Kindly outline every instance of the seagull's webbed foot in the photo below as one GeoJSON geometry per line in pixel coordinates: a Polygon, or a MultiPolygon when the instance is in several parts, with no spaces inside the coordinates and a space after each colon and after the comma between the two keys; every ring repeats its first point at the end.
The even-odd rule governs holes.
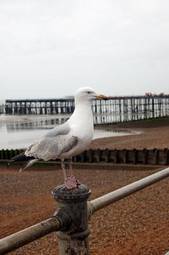
{"type": "Polygon", "coordinates": [[[72,176],[69,176],[66,178],[64,183],[65,187],[69,190],[73,189],[78,188],[78,187],[80,184],[80,183],[76,178],[74,175],[70,175],[72,176]]]}

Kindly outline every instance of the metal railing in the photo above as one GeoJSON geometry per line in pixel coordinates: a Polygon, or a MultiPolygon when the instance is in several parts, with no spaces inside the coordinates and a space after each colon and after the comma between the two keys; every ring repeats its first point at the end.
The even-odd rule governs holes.
{"type": "Polygon", "coordinates": [[[55,212],[54,216],[48,219],[30,227],[11,235],[4,238],[0,240],[0,254],[4,254],[20,247],[52,232],[57,232],[59,244],[59,254],[63,255],[68,254],[86,255],[89,254],[88,235],[89,235],[88,226],[88,219],[97,211],[111,204],[151,185],[169,176],[169,168],[167,168],[127,185],[114,191],[104,195],[91,201],[86,202],[90,194],[90,191],[85,185],[81,184],[78,189],[67,191],[63,185],[55,188],[53,192],[54,197],[59,204],[59,209],[55,212]]]}

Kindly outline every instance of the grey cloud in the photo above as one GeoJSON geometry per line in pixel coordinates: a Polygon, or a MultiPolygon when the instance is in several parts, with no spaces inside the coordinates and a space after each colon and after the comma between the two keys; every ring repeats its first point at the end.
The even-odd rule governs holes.
{"type": "Polygon", "coordinates": [[[144,0],[140,1],[130,0],[121,0],[117,1],[109,0],[105,1],[101,0],[76,0],[71,1],[65,0],[60,1],[34,0],[23,1],[19,0],[7,0],[0,2],[0,91],[0,99],[11,97],[47,97],[60,96],[72,94],[76,88],[85,85],[93,86],[97,90],[105,92],[113,95],[122,94],[142,94],[147,91],[152,91],[157,93],[162,91],[168,93],[169,73],[169,51],[168,47],[169,43],[169,2],[165,0],[144,0]]]}

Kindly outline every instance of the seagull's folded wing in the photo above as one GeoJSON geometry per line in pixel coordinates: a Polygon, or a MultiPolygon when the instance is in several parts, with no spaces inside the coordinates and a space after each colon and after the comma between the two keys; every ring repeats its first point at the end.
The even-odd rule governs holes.
{"type": "Polygon", "coordinates": [[[25,155],[27,156],[45,160],[46,161],[58,158],[62,155],[61,154],[68,152],[76,146],[78,142],[78,138],[69,134],[65,135],[59,135],[55,137],[46,136],[40,141],[39,142],[32,145],[26,150],[25,155]]]}

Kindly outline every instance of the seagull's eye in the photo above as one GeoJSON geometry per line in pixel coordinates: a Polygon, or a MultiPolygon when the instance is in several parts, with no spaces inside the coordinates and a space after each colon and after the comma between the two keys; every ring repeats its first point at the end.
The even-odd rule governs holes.
{"type": "Polygon", "coordinates": [[[92,92],[91,91],[87,91],[87,94],[91,94],[92,92]]]}

